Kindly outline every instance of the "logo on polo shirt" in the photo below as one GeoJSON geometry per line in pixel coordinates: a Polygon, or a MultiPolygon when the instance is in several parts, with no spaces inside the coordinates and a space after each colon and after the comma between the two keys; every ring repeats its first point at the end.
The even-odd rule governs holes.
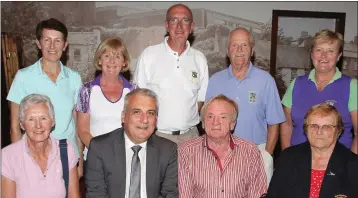
{"type": "Polygon", "coordinates": [[[249,103],[251,104],[255,104],[256,102],[256,91],[249,91],[249,103]]]}
{"type": "Polygon", "coordinates": [[[192,83],[197,84],[199,83],[199,75],[197,71],[195,70],[190,70],[192,71],[188,72],[190,74],[186,74],[191,76],[187,76],[189,77],[189,81],[192,83]]]}
{"type": "Polygon", "coordinates": [[[326,100],[325,103],[330,104],[328,105],[334,106],[335,102],[336,103],[338,102],[334,100],[326,100]]]}

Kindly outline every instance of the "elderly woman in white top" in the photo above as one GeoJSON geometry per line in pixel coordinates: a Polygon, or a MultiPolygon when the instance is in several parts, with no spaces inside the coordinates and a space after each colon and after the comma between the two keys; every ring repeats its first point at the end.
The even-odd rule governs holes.
{"type": "MultiPolygon", "coordinates": [[[[2,184],[1,189],[2,193],[2,197],[10,198],[33,197],[43,197],[62,198],[66,197],[66,191],[60,154],[59,141],[54,138],[50,133],[55,125],[55,119],[54,108],[48,96],[37,94],[30,94],[23,99],[19,106],[19,115],[20,125],[27,135],[20,140],[13,143],[2,150],[2,184]]],[[[67,140],[68,148],[67,146],[69,175],[67,197],[72,198],[80,197],[79,190],[78,176],[76,166],[78,159],[76,156],[74,146],[67,140]]]]}

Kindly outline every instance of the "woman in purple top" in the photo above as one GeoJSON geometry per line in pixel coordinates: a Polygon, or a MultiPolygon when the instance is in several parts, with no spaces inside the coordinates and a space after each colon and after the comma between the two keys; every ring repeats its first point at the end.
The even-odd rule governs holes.
{"type": "MultiPolygon", "coordinates": [[[[2,149],[2,185],[1,187],[2,197],[11,198],[43,198],[47,197],[56,198],[62,198],[66,197],[66,189],[63,177],[63,172],[59,146],[59,140],[57,140],[50,134],[55,125],[55,117],[54,108],[48,96],[37,94],[30,94],[23,99],[19,106],[19,119],[21,128],[24,130],[26,135],[21,139],[2,149]]],[[[73,145],[67,140],[68,146],[67,152],[68,156],[69,179],[68,182],[68,198],[80,198],[79,187],[79,183],[76,165],[78,161],[73,145]]]]}
{"type": "Polygon", "coordinates": [[[124,104],[124,96],[136,87],[129,82],[119,73],[129,70],[130,57],[127,49],[123,41],[119,38],[115,37],[111,37],[101,42],[96,51],[94,59],[94,65],[97,69],[102,70],[101,74],[97,76],[94,80],[83,85],[80,89],[78,100],[76,108],[77,114],[77,119],[78,133],[80,138],[86,147],[84,151],[84,158],[86,161],[87,148],[89,147],[92,137],[108,133],[116,129],[121,127],[121,114],[124,104]]]}
{"type": "Polygon", "coordinates": [[[303,124],[304,116],[308,109],[316,104],[325,103],[329,104],[337,108],[342,117],[344,125],[344,130],[338,141],[356,153],[358,152],[357,125],[358,120],[357,113],[357,80],[342,74],[336,66],[342,55],[344,41],[342,35],[328,30],[322,30],[315,35],[312,41],[311,57],[314,68],[310,73],[296,78],[289,86],[285,95],[282,101],[286,117],[286,121],[281,126],[281,145],[282,149],[308,141],[303,132],[303,124]],[[352,133],[354,131],[354,137],[352,133]]]}

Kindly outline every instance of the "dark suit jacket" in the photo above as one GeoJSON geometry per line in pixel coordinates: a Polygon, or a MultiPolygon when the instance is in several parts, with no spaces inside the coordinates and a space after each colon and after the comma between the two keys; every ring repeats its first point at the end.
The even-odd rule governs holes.
{"type": "MultiPolygon", "coordinates": [[[[124,134],[124,130],[121,128],[109,133],[95,137],[91,140],[87,157],[87,165],[85,175],[85,181],[87,189],[86,198],[124,198],[125,194],[126,174],[126,160],[124,134]]],[[[146,174],[146,183],[147,197],[149,198],[168,197],[178,197],[177,170],[177,144],[153,134],[147,141],[146,174]]]]}
{"type": "MultiPolygon", "coordinates": [[[[268,191],[267,197],[272,198],[308,198],[310,191],[311,169],[311,151],[309,143],[307,142],[286,149],[282,152],[272,177],[268,191]]],[[[320,191],[320,198],[333,198],[337,195],[345,195],[349,198],[358,198],[358,156],[353,153],[341,144],[337,142],[328,164],[325,175],[323,179],[320,191]]]]}

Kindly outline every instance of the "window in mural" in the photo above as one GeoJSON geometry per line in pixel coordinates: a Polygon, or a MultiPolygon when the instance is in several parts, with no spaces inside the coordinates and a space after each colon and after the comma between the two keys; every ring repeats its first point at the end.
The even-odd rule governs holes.
{"type": "Polygon", "coordinates": [[[77,62],[81,61],[81,50],[79,49],[75,49],[74,52],[74,61],[79,61],[77,62]]]}

